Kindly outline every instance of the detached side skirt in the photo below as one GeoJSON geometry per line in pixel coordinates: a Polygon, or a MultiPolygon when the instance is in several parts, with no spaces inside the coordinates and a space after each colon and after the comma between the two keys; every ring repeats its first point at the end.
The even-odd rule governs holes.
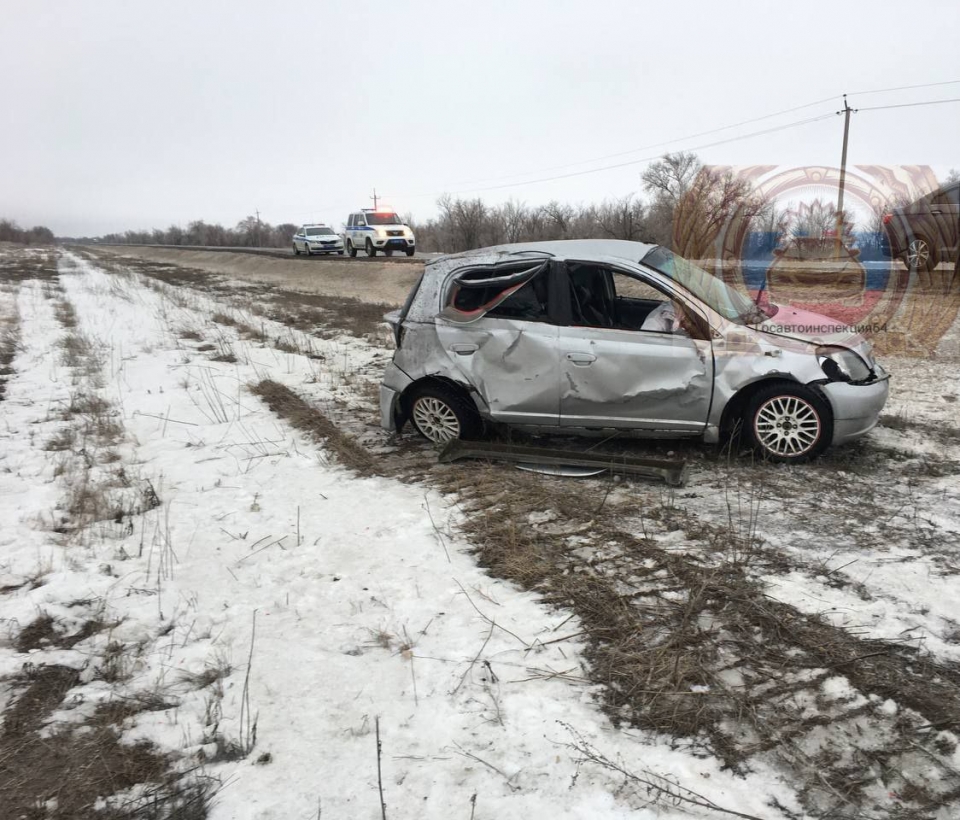
{"type": "Polygon", "coordinates": [[[442,464],[464,459],[494,460],[511,462],[528,467],[542,467],[545,472],[566,474],[556,468],[581,468],[586,471],[580,475],[595,475],[605,472],[623,475],[632,475],[660,479],[670,486],[683,486],[686,481],[688,469],[684,461],[580,452],[563,449],[522,446],[492,442],[453,440],[440,452],[438,459],[442,464]]]}

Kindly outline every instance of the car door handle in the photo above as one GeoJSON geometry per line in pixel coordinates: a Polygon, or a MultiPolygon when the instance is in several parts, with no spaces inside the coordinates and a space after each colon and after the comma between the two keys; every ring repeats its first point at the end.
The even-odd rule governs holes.
{"type": "Polygon", "coordinates": [[[451,346],[451,350],[459,356],[467,356],[471,355],[477,351],[479,345],[473,344],[455,344],[451,346]]]}
{"type": "Polygon", "coordinates": [[[577,366],[588,366],[597,360],[596,355],[585,353],[571,352],[566,354],[567,359],[577,366]]]}

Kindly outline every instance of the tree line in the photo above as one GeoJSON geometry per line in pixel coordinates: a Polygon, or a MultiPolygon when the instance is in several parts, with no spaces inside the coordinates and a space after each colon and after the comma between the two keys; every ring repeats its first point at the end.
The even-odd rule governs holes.
{"type": "Polygon", "coordinates": [[[14,221],[6,219],[0,219],[0,242],[8,242],[31,245],[52,243],[56,240],[53,231],[44,226],[36,226],[26,229],[22,228],[14,221]]]}
{"type": "MultiPolygon", "coordinates": [[[[437,203],[438,216],[422,222],[407,214],[405,220],[417,236],[419,250],[450,253],[503,243],[583,238],[611,238],[662,244],[693,256],[701,256],[722,226],[734,218],[753,220],[759,217],[771,220],[771,208],[755,195],[749,183],[732,173],[705,167],[694,153],[681,152],[667,155],[650,165],[641,176],[645,197],[633,194],[588,205],[573,205],[556,201],[532,206],[513,201],[491,206],[479,198],[467,199],[442,196],[437,203]]],[[[101,242],[190,246],[288,248],[299,226],[289,223],[272,225],[250,215],[231,228],[197,219],[184,227],[175,225],[162,229],[107,234],[97,239],[101,242]]]]}
{"type": "Polygon", "coordinates": [[[98,238],[100,242],[122,244],[151,244],[185,246],[230,247],[257,247],[274,248],[289,247],[299,227],[291,223],[272,225],[252,215],[242,219],[234,228],[227,228],[217,223],[210,223],[200,220],[191,221],[185,228],[178,225],[172,225],[165,229],[159,229],[108,234],[98,238]]]}
{"type": "Polygon", "coordinates": [[[750,183],[729,170],[706,167],[694,153],[680,152],[666,155],[649,166],[641,175],[645,198],[635,194],[606,200],[598,204],[574,205],[554,201],[536,207],[513,201],[498,205],[488,205],[481,198],[463,199],[444,196],[438,202],[438,216],[424,222],[410,221],[421,250],[455,252],[504,243],[587,238],[619,239],[664,245],[694,259],[710,254],[720,232],[740,223],[771,230],[782,229],[783,214],[757,194],[750,183]]]}
{"type": "MultiPolygon", "coordinates": [[[[515,201],[492,205],[479,198],[440,197],[436,216],[423,222],[408,214],[404,221],[414,230],[421,251],[451,253],[507,243],[587,238],[609,238],[661,244],[691,259],[715,257],[723,241],[762,243],[765,251],[796,238],[822,239],[838,225],[852,238],[854,227],[845,214],[840,220],[832,203],[819,201],[789,210],[763,197],[747,179],[731,170],[704,165],[694,152],[667,153],[641,173],[642,193],[612,198],[599,203],[574,205],[553,201],[537,206],[515,201]]],[[[288,248],[299,226],[289,223],[272,225],[250,215],[231,228],[199,220],[158,230],[115,233],[98,238],[101,242],[193,246],[288,248]]],[[[868,224],[859,227],[865,241],[876,242],[881,235],[883,208],[879,207],[868,224]]],[[[947,184],[960,178],[958,171],[951,171],[947,184]]]]}

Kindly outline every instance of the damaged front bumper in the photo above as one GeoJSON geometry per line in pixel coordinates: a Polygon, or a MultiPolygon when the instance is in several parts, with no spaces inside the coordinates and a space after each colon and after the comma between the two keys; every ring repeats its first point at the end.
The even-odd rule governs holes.
{"type": "Polygon", "coordinates": [[[856,439],[866,434],[876,425],[889,393],[889,376],[878,364],[875,369],[877,377],[874,381],[863,384],[854,384],[842,382],[832,382],[821,385],[821,389],[828,399],[832,407],[834,419],[834,432],[832,444],[836,445],[856,439]]]}

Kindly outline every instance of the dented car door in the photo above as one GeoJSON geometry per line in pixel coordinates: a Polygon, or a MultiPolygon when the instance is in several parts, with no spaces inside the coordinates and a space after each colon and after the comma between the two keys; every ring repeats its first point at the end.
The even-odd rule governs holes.
{"type": "Polygon", "coordinates": [[[557,426],[559,411],[558,327],[552,318],[549,301],[549,263],[540,260],[477,267],[457,272],[447,284],[443,308],[436,321],[438,337],[451,364],[476,391],[487,406],[491,419],[506,423],[557,426]]]}
{"type": "MultiPolygon", "coordinates": [[[[653,319],[652,300],[624,298],[613,286],[614,270],[592,270],[597,288],[607,291],[596,302],[592,319],[586,320],[572,312],[570,324],[559,329],[560,376],[560,425],[575,427],[608,427],[659,430],[680,434],[702,434],[707,423],[713,389],[714,369],[712,349],[708,331],[703,331],[701,339],[692,337],[689,330],[698,335],[694,327],[666,329],[654,321],[651,325],[659,330],[640,329],[647,323],[643,318],[644,306],[653,319]]],[[[639,279],[618,271],[617,275],[642,287],[650,287],[639,279]]],[[[577,305],[577,284],[571,275],[571,304],[577,305]]],[[[590,297],[581,290],[583,300],[590,297]]],[[[670,301],[664,298],[661,308],[670,301]]]]}

